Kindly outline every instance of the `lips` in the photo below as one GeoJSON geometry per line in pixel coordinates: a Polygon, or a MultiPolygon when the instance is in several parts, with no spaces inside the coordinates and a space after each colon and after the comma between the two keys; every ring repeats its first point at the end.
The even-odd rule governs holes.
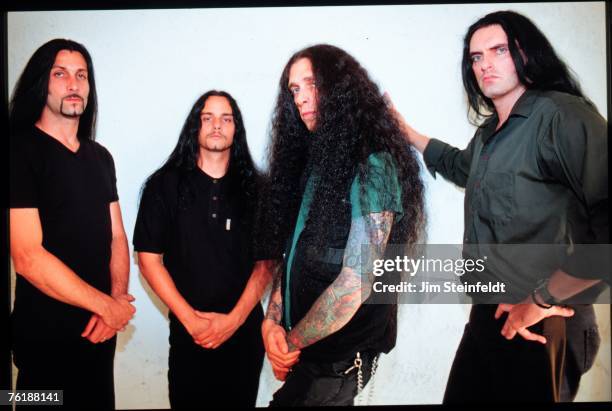
{"type": "Polygon", "coordinates": [[[307,111],[309,112],[304,112],[301,114],[302,118],[306,118],[309,119],[314,117],[316,113],[315,111],[307,111]]]}
{"type": "Polygon", "coordinates": [[[83,99],[80,97],[75,96],[72,96],[64,98],[64,101],[71,102],[83,102],[83,99]]]}

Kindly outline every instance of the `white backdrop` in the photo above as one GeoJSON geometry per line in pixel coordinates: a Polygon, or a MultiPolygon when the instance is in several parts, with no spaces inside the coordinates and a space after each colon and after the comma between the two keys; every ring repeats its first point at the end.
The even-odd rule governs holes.
{"type": "MultiPolygon", "coordinates": [[[[282,68],[292,53],[306,46],[323,42],[344,48],[362,63],[382,89],[389,92],[398,108],[416,129],[464,148],[475,131],[465,118],[467,109],[460,76],[462,38],[468,26],[484,14],[501,9],[516,10],[531,18],[547,36],[557,51],[576,73],[585,91],[605,117],[607,112],[606,97],[605,11],[603,2],[583,3],[433,5],[278,8],[27,12],[8,12],[8,74],[10,91],[33,51],[51,38],[65,37],[85,44],[93,58],[99,96],[98,141],[109,149],[115,159],[120,200],[130,245],[137,209],[139,190],[146,176],[159,167],[175,145],[184,119],[196,98],[210,88],[227,90],[235,97],[243,113],[249,144],[257,163],[263,166],[270,118],[282,68]]],[[[450,366],[465,323],[468,306],[448,305],[401,306],[397,348],[382,358],[371,396],[371,404],[440,404],[450,366]]],[[[115,364],[117,408],[167,408],[167,309],[151,292],[132,259],[130,291],[136,298],[137,312],[127,332],[120,334],[115,364]]],[[[434,180],[425,172],[429,243],[461,243],[463,222],[463,191],[441,179],[434,180]]],[[[578,399],[592,401],[610,401],[610,349],[609,306],[598,307],[600,327],[605,339],[593,370],[584,378],[578,399]]],[[[257,405],[265,406],[278,386],[266,362],[262,375],[257,405]]]]}

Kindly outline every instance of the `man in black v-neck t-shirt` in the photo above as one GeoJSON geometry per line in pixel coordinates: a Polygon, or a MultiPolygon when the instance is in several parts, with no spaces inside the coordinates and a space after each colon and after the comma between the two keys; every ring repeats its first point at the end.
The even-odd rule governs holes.
{"type": "Polygon", "coordinates": [[[40,47],[32,56],[18,82],[11,101],[10,118],[10,230],[11,254],[17,276],[12,323],[12,344],[14,361],[18,371],[17,390],[63,390],[64,409],[114,409],[113,363],[117,332],[125,327],[135,310],[130,303],[134,298],[127,293],[129,270],[128,248],[119,207],[113,159],[108,151],[92,139],[97,105],[91,57],[83,46],[70,40],[55,39],[40,47]]]}
{"type": "Polygon", "coordinates": [[[142,273],[156,293],[170,309],[169,391],[171,409],[190,409],[201,404],[224,406],[255,406],[264,351],[260,333],[263,311],[259,301],[270,279],[265,259],[254,264],[252,244],[258,175],[250,155],[240,111],[234,99],[223,91],[208,91],[197,100],[187,118],[176,147],[165,164],[146,181],[140,202],[133,240],[142,273]]]}

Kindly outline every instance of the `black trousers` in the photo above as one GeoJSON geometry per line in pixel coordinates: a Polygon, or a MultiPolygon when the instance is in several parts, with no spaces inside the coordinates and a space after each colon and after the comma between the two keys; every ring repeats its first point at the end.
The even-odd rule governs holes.
{"type": "MultiPolygon", "coordinates": [[[[94,344],[81,337],[77,339],[66,341],[40,341],[15,344],[13,348],[13,358],[18,371],[16,386],[17,390],[63,390],[63,407],[53,406],[53,410],[115,410],[113,365],[116,342],[116,336],[103,343],[94,344]]],[[[25,406],[18,406],[18,410],[41,410],[40,406],[25,406]]]]}
{"type": "Polygon", "coordinates": [[[444,404],[471,403],[548,403],[573,400],[577,392],[581,375],[591,367],[599,346],[599,337],[592,305],[571,306],[576,311],[572,318],[550,317],[528,328],[533,332],[544,335],[547,339],[546,345],[526,340],[517,334],[512,340],[507,340],[499,333],[508,315],[504,315],[498,320],[493,319],[497,305],[474,305],[453,362],[443,400],[444,404]]]}
{"type": "MultiPolygon", "coordinates": [[[[347,359],[333,363],[302,360],[292,367],[292,371],[288,374],[284,385],[274,393],[273,398],[268,407],[311,406],[348,406],[353,405],[354,397],[358,394],[357,377],[357,369],[353,369],[348,373],[344,373],[354,365],[355,354],[347,359]]],[[[371,376],[372,361],[377,353],[361,352],[362,363],[363,386],[365,387],[371,376]]]]}
{"type": "Polygon", "coordinates": [[[205,410],[211,407],[255,407],[259,384],[260,373],[263,365],[264,349],[259,327],[249,327],[249,329],[239,329],[236,334],[215,350],[205,349],[197,345],[183,334],[179,337],[171,335],[170,342],[168,379],[169,383],[169,397],[171,408],[176,410],[193,409],[205,410]]]}

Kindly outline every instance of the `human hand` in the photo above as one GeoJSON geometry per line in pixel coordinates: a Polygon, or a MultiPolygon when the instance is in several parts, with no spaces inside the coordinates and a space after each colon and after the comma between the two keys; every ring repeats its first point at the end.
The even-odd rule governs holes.
{"type": "Polygon", "coordinates": [[[101,317],[96,314],[93,314],[81,335],[82,337],[87,338],[90,342],[95,343],[103,342],[113,337],[117,332],[117,330],[109,326],[103,321],[101,317]]]}
{"type": "Polygon", "coordinates": [[[275,377],[279,380],[284,381],[292,366],[298,362],[301,351],[298,350],[289,352],[289,349],[286,338],[286,333],[283,327],[266,318],[262,324],[262,335],[267,356],[271,364],[275,377]]]}
{"type": "Polygon", "coordinates": [[[196,310],[195,313],[197,317],[203,320],[207,320],[209,324],[206,330],[194,338],[195,343],[200,345],[204,348],[215,349],[229,339],[241,325],[237,319],[230,314],[217,313],[213,312],[201,312],[196,310]]]}
{"type": "Polygon", "coordinates": [[[116,330],[123,330],[136,311],[135,307],[131,303],[136,299],[128,293],[110,297],[106,312],[102,315],[100,315],[101,320],[108,326],[116,330]]]}
{"type": "Polygon", "coordinates": [[[545,344],[547,339],[543,336],[532,332],[526,328],[535,324],[548,317],[555,316],[570,317],[574,315],[573,309],[555,305],[548,309],[540,307],[528,299],[518,304],[499,304],[495,314],[495,319],[499,319],[504,312],[508,312],[508,315],[500,333],[508,340],[512,339],[517,333],[527,340],[539,342],[545,344]]]}

